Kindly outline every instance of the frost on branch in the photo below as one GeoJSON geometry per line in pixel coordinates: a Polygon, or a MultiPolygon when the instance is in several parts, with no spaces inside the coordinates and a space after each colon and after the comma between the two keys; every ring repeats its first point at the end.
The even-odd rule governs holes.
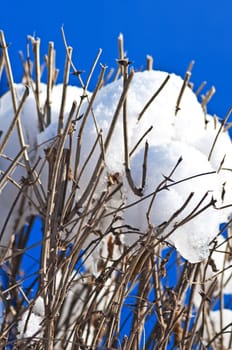
{"type": "MultiPolygon", "coordinates": [[[[122,48],[123,36],[119,37],[118,71],[110,83],[105,82],[106,66],[100,66],[99,77],[93,92],[88,92],[92,69],[85,83],[72,60],[72,48],[68,47],[63,32],[66,54],[63,84],[56,84],[55,52],[53,43],[49,43],[49,52],[46,59],[47,71],[46,85],[41,82],[41,69],[38,52],[40,40],[29,37],[35,56],[35,70],[25,61],[24,84],[14,84],[4,37],[1,31],[4,62],[10,89],[0,100],[1,157],[0,170],[1,259],[10,276],[9,287],[2,294],[6,323],[2,322],[3,333],[9,335],[9,327],[20,347],[25,345],[28,338],[48,349],[71,348],[73,343],[81,348],[86,346],[115,348],[122,340],[123,328],[121,319],[126,297],[136,288],[138,295],[134,296],[133,317],[130,335],[122,349],[139,348],[146,320],[155,313],[153,333],[157,336],[146,339],[148,348],[153,345],[164,349],[169,341],[169,334],[173,334],[176,344],[182,343],[182,349],[188,349],[200,339],[210,342],[213,332],[195,334],[191,328],[197,328],[204,318],[196,317],[196,324],[190,326],[193,302],[200,315],[204,302],[220,293],[218,286],[220,280],[217,268],[221,271],[230,265],[229,235],[227,244],[223,248],[223,262],[218,263],[216,237],[222,238],[219,225],[226,222],[231,214],[232,182],[232,147],[227,129],[230,110],[224,120],[207,114],[207,103],[214,91],[210,90],[200,101],[190,86],[191,63],[184,79],[176,75],[151,69],[150,57],[147,72],[134,72],[122,48]],[[36,314],[36,303],[31,303],[23,289],[18,289],[18,279],[21,274],[21,257],[31,249],[27,244],[33,222],[32,216],[40,216],[43,223],[42,241],[38,242],[41,252],[36,282],[38,287],[36,300],[43,302],[43,312],[36,314]],[[176,265],[179,269],[179,281],[172,290],[163,281],[168,274],[169,258],[177,252],[185,259],[176,258],[176,265]],[[9,293],[18,309],[12,313],[6,297],[9,293]],[[188,306],[183,304],[188,285],[192,293],[188,306]],[[76,86],[69,85],[70,69],[76,78],[76,86]],[[154,305],[147,296],[155,292],[154,305]]],[[[93,64],[93,70],[98,64],[100,50],[93,64]]],[[[210,307],[206,317],[212,317],[210,307]]],[[[228,285],[221,279],[221,287],[228,285]]]]}

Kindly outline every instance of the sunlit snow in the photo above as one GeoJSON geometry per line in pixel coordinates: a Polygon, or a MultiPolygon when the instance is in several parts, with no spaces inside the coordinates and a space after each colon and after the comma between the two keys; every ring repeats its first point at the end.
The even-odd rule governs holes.
{"type": "MultiPolygon", "coordinates": [[[[138,141],[150,127],[153,127],[131,155],[131,172],[135,185],[139,187],[141,183],[142,170],[145,140],[149,144],[146,182],[142,196],[148,196],[145,200],[135,195],[128,184],[125,173],[124,145],[122,115],[121,111],[115,129],[105,157],[106,173],[120,173],[123,179],[123,198],[126,206],[140,199],[140,203],[124,210],[123,215],[124,223],[131,225],[141,232],[137,235],[125,235],[125,243],[129,245],[141,236],[147,233],[151,226],[177,248],[181,255],[192,263],[206,259],[209,253],[209,244],[218,232],[220,222],[226,221],[231,212],[229,205],[232,197],[232,180],[231,176],[232,162],[232,148],[228,133],[220,129],[221,124],[209,115],[205,116],[201,106],[192,90],[187,87],[180,102],[180,109],[176,115],[176,104],[183,82],[181,78],[173,74],[159,94],[150,105],[139,120],[139,116],[144,107],[167,77],[168,73],[156,71],[148,71],[135,74],[128,92],[127,103],[127,120],[129,153],[134,147],[138,141]],[[151,207],[148,223],[147,212],[154,192],[159,184],[166,179],[155,197],[151,207]],[[217,141],[214,148],[212,148],[216,137],[217,141]],[[205,210],[201,211],[205,206],[210,206],[205,210]],[[228,206],[220,210],[222,206],[228,206]],[[204,118],[208,120],[207,125],[204,118]]],[[[99,92],[93,105],[93,112],[96,124],[92,117],[88,118],[82,144],[81,161],[84,162],[97,136],[96,128],[102,131],[103,142],[105,140],[123,88],[121,79],[102,88],[99,92]]],[[[40,135],[37,130],[36,107],[34,96],[32,90],[25,104],[22,114],[22,120],[26,142],[29,146],[29,153],[33,161],[43,153],[43,147],[35,148],[55,136],[57,131],[57,119],[59,114],[62,86],[58,86],[53,89],[51,109],[52,113],[51,123],[40,135]]],[[[14,116],[9,92],[0,99],[0,129],[5,132],[14,116]]],[[[15,186],[11,185],[10,197],[6,187],[2,192],[0,205],[1,221],[3,222],[17,192],[15,186]]],[[[71,86],[67,93],[68,99],[65,110],[67,116],[70,111],[73,100],[79,100],[83,90],[71,86]]],[[[15,156],[18,150],[18,144],[15,132],[3,153],[11,157],[15,156]]],[[[16,91],[20,97],[23,93],[23,85],[16,85],[16,91]]],[[[83,177],[80,182],[80,193],[89,177],[83,177]]],[[[45,100],[46,85],[42,85],[41,100],[45,100]]],[[[7,161],[0,159],[1,170],[5,171],[7,161]]],[[[23,168],[15,174],[17,180],[25,173],[23,168]]],[[[88,165],[89,168],[95,164],[97,157],[97,153],[88,165]]],[[[122,198],[118,198],[118,208],[122,202],[122,198]]],[[[24,213],[24,219],[31,213],[24,213]]],[[[101,185],[106,186],[103,179],[101,185]]]]}

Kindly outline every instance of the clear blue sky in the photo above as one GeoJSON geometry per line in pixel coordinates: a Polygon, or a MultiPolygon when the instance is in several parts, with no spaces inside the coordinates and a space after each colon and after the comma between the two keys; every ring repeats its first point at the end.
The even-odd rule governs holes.
{"type": "Polygon", "coordinates": [[[217,92],[209,106],[209,112],[219,114],[222,118],[232,103],[231,83],[232,79],[232,45],[231,24],[232,2],[228,0],[217,1],[213,0],[122,0],[97,0],[81,1],[77,0],[55,1],[51,0],[35,2],[11,0],[1,3],[0,22],[0,28],[4,30],[7,41],[11,44],[9,52],[15,67],[14,73],[18,81],[20,76],[20,62],[17,54],[19,50],[25,51],[27,34],[34,34],[42,39],[42,55],[47,52],[48,41],[54,41],[57,52],[57,66],[62,71],[64,55],[64,49],[60,29],[63,24],[68,41],[75,49],[73,57],[76,65],[81,69],[88,70],[100,46],[104,51],[100,61],[110,67],[115,66],[115,59],[117,55],[117,36],[121,32],[125,35],[125,47],[129,57],[134,63],[135,69],[145,65],[145,58],[148,53],[154,57],[155,68],[177,73],[183,76],[190,60],[196,60],[193,72],[192,81],[198,86],[203,80],[207,80],[209,89],[212,84],[216,85],[217,92]]]}

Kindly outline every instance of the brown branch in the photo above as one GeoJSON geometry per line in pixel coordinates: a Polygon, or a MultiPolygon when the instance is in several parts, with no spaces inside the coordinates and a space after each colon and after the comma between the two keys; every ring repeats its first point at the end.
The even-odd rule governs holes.
{"type": "Polygon", "coordinates": [[[197,97],[198,97],[201,92],[206,85],[208,83],[205,81],[203,81],[196,91],[195,94],[197,97]]]}
{"type": "Polygon", "coordinates": [[[143,109],[139,114],[138,119],[139,122],[145,112],[154,100],[159,94],[163,89],[167,83],[170,78],[170,75],[167,75],[167,76],[161,85],[150,99],[145,105],[143,109]]]}
{"type": "Polygon", "coordinates": [[[147,55],[146,58],[147,58],[147,62],[146,69],[149,71],[153,70],[153,57],[151,55],[147,55]]]}
{"type": "Polygon", "coordinates": [[[29,95],[29,89],[26,85],[25,90],[23,96],[20,102],[19,107],[18,107],[14,117],[5,135],[1,144],[0,145],[0,154],[3,152],[6,145],[15,126],[16,126],[17,122],[20,117],[23,107],[25,103],[26,99],[29,95]]]}
{"type": "Polygon", "coordinates": [[[191,76],[191,72],[194,64],[194,61],[191,61],[186,72],[184,80],[178,97],[177,99],[175,113],[176,116],[179,110],[180,110],[180,106],[181,100],[183,96],[185,90],[188,85],[191,76]]]}
{"type": "Polygon", "coordinates": [[[209,161],[210,161],[214,149],[219,136],[227,122],[232,112],[232,107],[230,107],[230,108],[222,122],[220,127],[216,135],[211,148],[209,153],[208,160],[209,161]]]}

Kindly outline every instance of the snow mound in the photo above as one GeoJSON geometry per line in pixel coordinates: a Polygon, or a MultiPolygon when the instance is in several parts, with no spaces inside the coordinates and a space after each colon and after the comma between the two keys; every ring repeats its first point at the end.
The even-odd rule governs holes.
{"type": "MultiPolygon", "coordinates": [[[[157,193],[150,212],[150,223],[157,227],[166,226],[162,233],[179,251],[187,260],[194,263],[205,259],[209,252],[209,243],[218,232],[220,222],[226,221],[231,211],[230,207],[220,210],[221,206],[229,206],[231,202],[231,185],[232,153],[231,143],[228,133],[223,131],[219,122],[215,123],[212,117],[207,114],[208,124],[205,124],[205,116],[201,106],[192,90],[187,86],[180,102],[180,110],[176,113],[177,100],[184,80],[172,73],[163,89],[145,111],[141,118],[139,118],[145,106],[167,77],[168,73],[157,71],[147,71],[135,74],[127,95],[127,116],[128,144],[130,152],[149,128],[153,127],[131,155],[131,174],[138,188],[141,184],[145,140],[149,143],[146,183],[143,193],[145,197],[155,191],[157,187],[172,171],[180,158],[182,159],[174,173],[166,182],[167,187],[157,193]],[[169,222],[172,215],[182,207],[192,192],[192,197],[184,209],[169,222]]],[[[103,137],[107,135],[116,107],[123,89],[123,84],[120,80],[107,86],[99,92],[94,105],[94,114],[99,126],[103,131],[103,137]]],[[[106,162],[109,172],[118,172],[125,173],[124,147],[122,113],[121,111],[114,131],[111,143],[106,153],[106,162]]],[[[148,224],[146,215],[151,198],[151,197],[125,210],[124,215],[125,222],[135,227],[142,233],[148,232],[148,224]]],[[[124,175],[124,191],[129,204],[139,199],[132,191],[124,175]]],[[[125,235],[125,241],[129,244],[135,243],[136,235],[125,235]]],[[[90,131],[90,136],[94,134],[94,126],[90,131]]]]}
{"type": "MultiPolygon", "coordinates": [[[[128,205],[141,199],[139,203],[124,210],[123,215],[124,222],[138,229],[139,234],[125,235],[125,244],[132,244],[153,225],[155,234],[158,234],[175,246],[183,257],[193,263],[203,260],[208,256],[210,242],[218,232],[220,222],[226,221],[231,212],[232,184],[232,150],[230,138],[219,122],[215,123],[210,115],[205,116],[201,106],[192,90],[186,86],[177,112],[177,103],[184,80],[172,73],[161,91],[151,103],[149,102],[168,76],[167,72],[153,71],[134,73],[127,97],[127,123],[128,145],[132,178],[136,186],[141,186],[145,141],[149,144],[147,163],[145,167],[147,172],[142,198],[135,195],[128,183],[125,171],[123,123],[122,111],[120,111],[111,139],[105,153],[105,169],[96,196],[107,186],[107,175],[119,173],[123,180],[122,196],[113,199],[115,207],[119,207],[126,198],[128,205]],[[154,200],[151,204],[153,191],[157,191],[154,200]],[[151,202],[149,212],[149,223],[146,216],[151,202]],[[209,121],[205,125],[205,117],[209,121]]],[[[121,79],[101,88],[98,93],[86,122],[81,146],[80,163],[84,163],[98,135],[102,133],[103,145],[106,140],[123,90],[123,81],[121,79]]],[[[60,106],[62,86],[53,87],[51,110],[51,124],[42,132],[38,133],[38,122],[36,118],[36,102],[32,91],[27,99],[21,117],[26,141],[29,145],[31,150],[56,136],[60,106]]],[[[6,131],[14,115],[9,93],[0,99],[1,130],[6,131]]],[[[85,174],[78,184],[80,188],[79,195],[88,183],[100,151],[99,146],[85,169],[85,174]]],[[[70,111],[73,100],[78,100],[82,94],[82,89],[68,87],[65,111],[66,118],[70,111]]],[[[0,207],[1,217],[5,217],[12,200],[3,190],[0,207]]],[[[13,135],[4,152],[13,157],[17,152],[17,144],[13,135]]],[[[38,147],[35,152],[30,152],[32,160],[42,154],[44,148],[38,147]]],[[[16,90],[20,100],[24,90],[23,85],[17,85],[16,90]]],[[[42,84],[41,101],[45,102],[46,86],[42,84]]],[[[0,159],[1,170],[5,170],[4,160],[0,159]]],[[[72,154],[72,166],[76,155],[72,154]]],[[[77,140],[74,136],[73,150],[77,140]]],[[[83,107],[86,111],[88,101],[83,107]]]]}

